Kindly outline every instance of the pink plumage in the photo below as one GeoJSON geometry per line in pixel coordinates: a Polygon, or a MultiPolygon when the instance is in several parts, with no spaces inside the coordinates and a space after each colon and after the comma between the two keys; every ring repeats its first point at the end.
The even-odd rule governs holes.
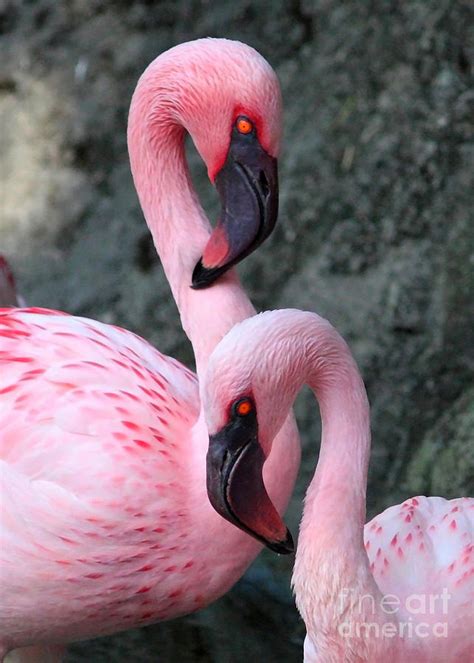
{"type": "Polygon", "coordinates": [[[26,624],[32,643],[51,636],[57,641],[89,636],[194,610],[204,603],[197,552],[189,546],[196,520],[188,502],[192,489],[189,483],[186,459],[190,428],[199,415],[199,397],[196,377],[177,361],[163,355],[131,333],[93,321],[39,310],[0,310],[1,367],[0,382],[0,453],[2,469],[2,630],[14,642],[23,638],[26,624]]]}
{"type": "Polygon", "coordinates": [[[371,571],[384,594],[396,586],[402,600],[419,590],[420,585],[431,588],[433,593],[440,592],[443,586],[456,600],[461,607],[468,597],[468,590],[472,590],[472,583],[468,579],[474,575],[474,546],[472,542],[474,535],[474,501],[468,497],[449,500],[439,497],[427,497],[419,496],[408,499],[400,505],[390,507],[365,525],[364,540],[371,571]]]}
{"type": "MultiPolygon", "coordinates": [[[[219,439],[219,446],[228,457],[237,444],[234,438],[228,448],[225,443],[230,430],[229,404],[252,393],[258,422],[258,443],[272,459],[272,444],[302,384],[309,384],[319,402],[322,424],[322,438],[317,468],[306,495],[293,576],[296,601],[307,628],[304,663],[470,663],[474,658],[474,498],[415,497],[389,508],[364,526],[367,474],[370,452],[370,412],[364,385],[348,346],[327,321],[312,313],[290,310],[266,312],[237,324],[213,351],[203,388],[208,426],[213,438],[219,439]],[[237,365],[229,360],[230,349],[241,359],[237,365]]],[[[238,508],[242,514],[252,510],[255,535],[265,540],[264,515],[257,504],[245,503],[245,496],[256,495],[254,467],[245,467],[245,456],[242,452],[231,466],[227,460],[225,477],[217,471],[209,476],[209,494],[214,497],[222,484],[226,495],[237,495],[240,480],[245,489],[229,520],[235,523],[238,508]]]]}
{"type": "MultiPolygon", "coordinates": [[[[139,199],[196,357],[197,377],[176,360],[161,354],[133,333],[102,323],[42,309],[0,309],[0,454],[2,505],[0,628],[0,658],[12,648],[40,645],[23,654],[39,662],[48,653],[46,645],[95,636],[191,612],[211,602],[233,586],[261,547],[214,512],[207,499],[205,469],[208,435],[201,406],[199,384],[215,346],[234,324],[255,312],[232,268],[207,289],[192,289],[193,272],[213,232],[192,188],[185,159],[184,132],[188,130],[214,178],[230,148],[236,114],[243,110],[261,124],[249,148],[264,165],[276,159],[280,135],[280,93],[276,76],[264,59],[247,45],[226,40],[206,39],[177,46],[156,59],[143,74],[134,93],[129,119],[128,142],[133,176],[139,199]]],[[[291,416],[282,432],[281,443],[268,467],[268,488],[280,511],[285,508],[293,487],[299,462],[298,435],[291,416]]],[[[257,186],[247,186],[250,214],[259,214],[265,203],[257,186]]],[[[240,172],[229,164],[224,195],[231,190],[240,172]]],[[[247,239],[254,243],[255,222],[247,239]]],[[[244,217],[240,229],[245,232],[249,218],[244,217]]],[[[207,286],[212,276],[203,271],[207,286]]],[[[239,203],[245,212],[245,193],[239,203]]]]}

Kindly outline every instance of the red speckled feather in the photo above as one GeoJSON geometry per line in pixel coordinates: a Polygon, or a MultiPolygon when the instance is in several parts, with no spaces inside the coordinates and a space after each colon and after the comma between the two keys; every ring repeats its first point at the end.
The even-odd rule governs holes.
{"type": "MultiPolygon", "coordinates": [[[[400,603],[397,615],[402,622],[421,622],[430,624],[449,622],[450,640],[455,638],[459,629],[459,639],[465,638],[469,621],[474,620],[474,508],[474,498],[460,498],[449,500],[439,497],[427,497],[419,496],[408,499],[401,504],[388,508],[365,526],[364,539],[372,573],[383,595],[395,595],[400,603]]],[[[438,650],[446,645],[445,638],[438,643],[438,650]]]]}
{"type": "Polygon", "coordinates": [[[199,414],[199,397],[195,376],[176,361],[161,354],[132,333],[93,321],[42,310],[0,309],[0,450],[3,540],[0,551],[2,567],[2,610],[9,634],[22,627],[25,620],[30,622],[32,613],[37,620],[37,636],[45,626],[36,607],[41,601],[47,620],[61,618],[57,612],[66,610],[59,599],[68,597],[68,638],[75,620],[78,635],[87,633],[87,621],[97,622],[97,610],[103,611],[103,630],[112,630],[140,612],[134,603],[151,604],[144,597],[160,578],[160,595],[154,594],[153,608],[142,609],[142,619],[164,617],[173,612],[172,592],[177,598],[187,585],[186,570],[192,568],[192,555],[183,543],[194,527],[186,504],[188,469],[183,463],[183,449],[191,444],[190,429],[199,414]],[[179,565],[183,571],[181,591],[175,577],[166,580],[179,565]],[[166,613],[160,612],[160,596],[166,613]]]}
{"type": "MultiPolygon", "coordinates": [[[[13,648],[74,641],[191,612],[215,600],[235,583],[259,551],[259,544],[223,520],[211,507],[206,493],[205,458],[209,439],[195,376],[174,360],[160,354],[133,334],[99,323],[47,311],[32,309],[0,312],[0,449],[3,530],[0,605],[0,658],[13,648]]],[[[188,131],[212,179],[227,158],[236,111],[255,118],[260,146],[271,156],[277,157],[281,133],[281,99],[277,77],[266,61],[255,51],[242,43],[218,39],[203,39],[174,47],[154,60],[140,78],[131,103],[127,136],[132,174],[138,197],[179,311],[183,329],[192,344],[198,373],[202,380],[210,356],[219,341],[237,323],[255,312],[232,270],[204,291],[191,289],[193,271],[213,232],[192,188],[185,157],[184,132],[188,131]]],[[[280,440],[266,466],[268,489],[281,511],[289,501],[299,463],[298,434],[290,417],[279,434],[280,440]]]]}

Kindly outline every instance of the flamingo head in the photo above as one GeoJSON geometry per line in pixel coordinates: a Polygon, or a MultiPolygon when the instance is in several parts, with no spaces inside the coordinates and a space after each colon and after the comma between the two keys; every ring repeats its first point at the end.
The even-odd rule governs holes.
{"type": "Polygon", "coordinates": [[[213,283],[215,279],[256,249],[273,232],[278,212],[278,190],[277,159],[281,134],[281,92],[276,74],[263,57],[252,48],[240,42],[221,39],[206,39],[191,43],[190,49],[195,48],[195,66],[200,68],[202,73],[198,98],[198,109],[187,109],[185,126],[193,138],[197,149],[206,164],[210,180],[215,184],[221,200],[221,212],[219,220],[193,272],[192,281],[194,288],[203,288],[213,283]]]}
{"type": "Polygon", "coordinates": [[[278,191],[277,160],[281,135],[281,92],[276,74],[264,58],[252,48],[240,42],[223,39],[206,38],[178,45],[160,56],[150,67],[157,83],[151,87],[157,109],[150,114],[156,124],[163,120],[163,107],[172,109],[170,115],[173,123],[187,130],[206,166],[210,180],[216,187],[220,197],[222,208],[219,220],[208,241],[192,275],[192,287],[197,289],[209,286],[222,274],[256,249],[270,234],[275,226],[278,210],[278,191]]]}
{"type": "Polygon", "coordinates": [[[215,174],[211,171],[210,178],[214,181],[221,200],[221,212],[219,220],[192,274],[192,288],[197,289],[206,287],[214,282],[218,277],[255,250],[272,232],[277,219],[278,209],[278,192],[277,159],[269,154],[262,146],[257,130],[256,114],[250,111],[245,113],[241,112],[233,119],[225,161],[215,174]]]}
{"type": "Polygon", "coordinates": [[[290,311],[272,311],[255,316],[235,325],[214,350],[209,361],[203,385],[203,400],[209,435],[209,447],[207,457],[207,489],[211,504],[222,516],[279,553],[293,552],[293,542],[289,531],[270,500],[264,485],[262,473],[265,460],[270,452],[273,441],[287,417],[295,397],[303,381],[299,367],[300,357],[295,354],[297,328],[290,334],[284,324],[301,312],[290,311]]]}

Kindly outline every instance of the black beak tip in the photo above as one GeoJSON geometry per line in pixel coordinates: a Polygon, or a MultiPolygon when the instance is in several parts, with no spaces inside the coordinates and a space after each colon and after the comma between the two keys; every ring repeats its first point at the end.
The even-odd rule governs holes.
{"type": "Polygon", "coordinates": [[[215,270],[209,269],[203,266],[202,259],[199,259],[193,271],[191,288],[196,290],[203,289],[210,286],[217,278],[218,274],[215,274],[215,270]]]}
{"type": "Polygon", "coordinates": [[[269,549],[279,554],[290,554],[294,553],[295,548],[293,539],[290,531],[287,528],[287,532],[285,540],[276,542],[271,542],[267,541],[266,544],[269,549]]]}

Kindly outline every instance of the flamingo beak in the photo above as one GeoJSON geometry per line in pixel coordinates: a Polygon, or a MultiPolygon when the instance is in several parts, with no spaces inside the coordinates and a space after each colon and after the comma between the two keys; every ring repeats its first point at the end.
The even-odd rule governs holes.
{"type": "Polygon", "coordinates": [[[192,277],[192,288],[197,289],[205,288],[213,284],[216,279],[255,250],[273,231],[278,216],[278,185],[277,160],[266,152],[261,146],[255,133],[245,135],[238,133],[234,128],[225,164],[215,177],[215,184],[220,197],[222,206],[220,218],[205,248],[202,256],[196,265],[192,277]]]}
{"type": "Polygon", "coordinates": [[[245,420],[233,420],[218,433],[209,437],[209,447],[207,457],[207,489],[209,500],[216,511],[224,518],[264,544],[273,551],[282,554],[292,553],[295,549],[291,534],[273,505],[265,488],[262,474],[265,457],[256,435],[249,428],[246,416],[245,420]]]}

